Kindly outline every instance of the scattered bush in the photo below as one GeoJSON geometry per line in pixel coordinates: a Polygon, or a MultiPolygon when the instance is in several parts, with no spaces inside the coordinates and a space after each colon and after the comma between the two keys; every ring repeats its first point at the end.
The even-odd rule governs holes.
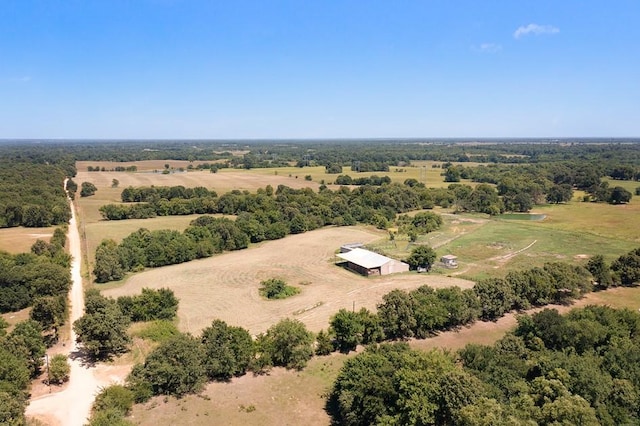
{"type": "Polygon", "coordinates": [[[269,299],[284,299],[300,293],[300,289],[295,287],[286,285],[285,281],[281,279],[272,278],[261,282],[261,286],[260,291],[261,295],[269,299]]]}

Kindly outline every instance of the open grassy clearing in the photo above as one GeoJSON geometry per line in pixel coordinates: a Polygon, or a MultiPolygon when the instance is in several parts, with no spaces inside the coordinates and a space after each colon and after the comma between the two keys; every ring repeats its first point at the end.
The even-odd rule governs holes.
{"type": "MultiPolygon", "coordinates": [[[[415,179],[429,187],[447,187],[450,183],[444,182],[444,178],[441,174],[444,170],[439,167],[434,169],[433,165],[441,166],[443,162],[427,161],[417,161],[408,166],[398,167],[392,166],[388,172],[383,171],[367,172],[359,172],[351,171],[350,167],[343,167],[343,172],[338,174],[327,174],[324,166],[304,167],[285,167],[262,169],[258,168],[250,170],[246,172],[267,176],[273,175],[290,177],[302,179],[310,175],[313,182],[322,183],[329,185],[333,184],[336,178],[340,175],[348,175],[353,178],[368,177],[375,175],[380,176],[388,176],[393,182],[402,183],[407,179],[415,179]]],[[[476,183],[464,180],[462,183],[464,183],[475,187],[476,183]]],[[[474,166],[478,163],[456,163],[468,166],[474,166]]]]}
{"type": "Polygon", "coordinates": [[[585,233],[607,238],[624,240],[640,244],[640,226],[638,226],[638,218],[640,218],[640,197],[634,196],[629,204],[621,205],[612,205],[604,203],[578,202],[572,202],[565,204],[536,206],[536,212],[548,215],[546,219],[539,224],[543,227],[585,233]]]}
{"type": "Polygon", "coordinates": [[[14,254],[28,252],[37,239],[41,239],[48,242],[50,238],[51,238],[56,227],[52,226],[53,227],[31,228],[20,227],[4,228],[0,229],[0,250],[14,254]]]}
{"type": "Polygon", "coordinates": [[[275,188],[280,184],[295,188],[311,187],[317,190],[319,183],[305,181],[304,174],[300,173],[297,179],[281,173],[274,175],[274,169],[255,169],[251,170],[233,169],[221,169],[216,173],[212,173],[208,170],[181,172],[166,174],[150,172],[90,172],[79,170],[75,181],[79,184],[85,181],[91,182],[98,188],[97,197],[100,191],[106,189],[111,190],[112,180],[116,178],[119,182],[119,187],[107,192],[111,192],[116,196],[111,196],[112,202],[119,202],[122,189],[128,186],[173,186],[182,185],[186,187],[194,187],[201,186],[215,190],[220,194],[236,189],[253,191],[271,184],[275,188]],[[269,170],[269,174],[257,173],[263,170],[269,170]]]}
{"type": "Polygon", "coordinates": [[[635,189],[640,187],[640,181],[626,180],[617,180],[607,177],[606,177],[601,180],[608,182],[610,188],[615,188],[613,187],[619,186],[624,188],[633,194],[635,194],[635,189]]]}
{"type": "Polygon", "coordinates": [[[156,426],[188,424],[197,425],[330,425],[330,418],[324,410],[325,396],[337,374],[347,357],[336,353],[331,356],[312,359],[306,369],[300,372],[292,371],[276,368],[267,375],[255,376],[249,374],[226,383],[210,383],[202,394],[186,396],[180,399],[158,397],[151,399],[147,404],[133,406],[132,416],[136,424],[156,426]]]}
{"type": "Polygon", "coordinates": [[[636,247],[638,243],[572,230],[564,230],[547,226],[542,222],[510,221],[491,219],[482,226],[442,246],[440,251],[454,254],[458,256],[459,269],[452,273],[477,278],[487,276],[504,276],[509,269],[523,269],[541,265],[547,262],[561,261],[582,263],[585,259],[596,254],[605,254],[610,260],[636,247]]]}
{"type": "Polygon", "coordinates": [[[232,325],[244,326],[253,334],[261,333],[282,318],[291,317],[301,320],[312,331],[326,330],[330,317],[341,308],[365,307],[373,310],[385,294],[395,288],[412,289],[427,284],[436,287],[456,285],[465,288],[472,286],[473,282],[436,275],[407,274],[366,278],[333,265],[334,253],[341,244],[353,242],[370,242],[386,236],[385,232],[363,227],[331,227],[260,244],[244,250],[226,253],[206,259],[151,270],[131,276],[122,286],[104,291],[104,295],[116,297],[127,294],[138,294],[143,287],[159,288],[166,287],[173,289],[180,302],[178,314],[180,329],[196,334],[218,317],[232,325]],[[270,278],[280,278],[301,289],[301,294],[282,300],[266,300],[259,295],[260,282],[270,278]]]}

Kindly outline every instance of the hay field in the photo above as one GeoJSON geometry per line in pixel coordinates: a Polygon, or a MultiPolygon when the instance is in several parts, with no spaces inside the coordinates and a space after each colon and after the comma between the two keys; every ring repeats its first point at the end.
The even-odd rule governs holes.
{"type": "Polygon", "coordinates": [[[215,190],[220,194],[233,190],[246,190],[253,191],[271,184],[275,189],[280,184],[295,188],[312,187],[315,191],[320,184],[304,180],[304,174],[300,172],[298,178],[281,173],[275,174],[275,169],[256,169],[252,170],[230,169],[221,169],[216,173],[212,173],[207,170],[178,172],[167,174],[140,171],[136,172],[88,172],[78,166],[78,172],[75,180],[79,185],[85,181],[92,182],[98,189],[96,196],[101,189],[107,189],[118,202],[122,189],[128,186],[174,186],[181,185],[187,187],[194,187],[201,186],[215,190]],[[111,192],[112,179],[117,179],[120,187],[111,192]],[[270,172],[265,174],[256,172],[256,170],[261,171],[266,170],[270,172]]]}
{"type": "Polygon", "coordinates": [[[334,265],[334,252],[342,244],[352,242],[371,242],[387,235],[374,229],[359,227],[332,227],[296,235],[279,240],[266,242],[248,249],[226,253],[210,258],[151,270],[132,276],[122,286],[103,291],[105,295],[114,297],[139,293],[143,287],[157,288],[166,287],[173,289],[180,301],[178,314],[180,330],[196,334],[218,317],[230,324],[245,327],[253,334],[263,332],[279,320],[286,317],[299,319],[313,332],[328,328],[328,319],[341,308],[367,308],[373,310],[385,294],[394,289],[413,289],[425,284],[435,287],[456,286],[469,289],[474,283],[465,280],[434,275],[409,273],[379,277],[363,277],[334,265]],[[260,281],[274,277],[283,278],[288,284],[300,287],[301,294],[282,300],[264,300],[259,294],[260,281]]]}
{"type": "Polygon", "coordinates": [[[31,247],[36,240],[40,239],[48,242],[52,236],[56,226],[51,227],[33,228],[18,227],[6,228],[0,229],[0,250],[15,254],[26,252],[29,252],[31,247]]]}

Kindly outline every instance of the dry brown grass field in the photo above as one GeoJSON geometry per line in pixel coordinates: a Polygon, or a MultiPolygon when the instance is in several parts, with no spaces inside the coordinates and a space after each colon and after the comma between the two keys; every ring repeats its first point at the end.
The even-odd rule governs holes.
{"type": "Polygon", "coordinates": [[[180,300],[180,307],[178,312],[180,329],[196,334],[214,319],[221,319],[230,324],[244,327],[254,334],[262,332],[281,319],[287,317],[299,319],[311,330],[316,332],[328,327],[329,318],[341,308],[366,308],[374,310],[384,295],[393,289],[413,289],[426,284],[436,287],[453,286],[468,288],[474,284],[465,280],[440,276],[411,273],[378,277],[364,277],[334,265],[334,252],[342,244],[352,242],[368,243],[384,237],[386,233],[364,227],[331,227],[260,244],[244,250],[226,253],[202,260],[150,270],[132,276],[122,286],[104,291],[105,295],[114,297],[139,293],[143,287],[158,288],[167,287],[172,289],[180,300]],[[282,278],[289,284],[301,288],[301,294],[282,300],[265,300],[259,294],[260,282],[270,278],[282,278]]]}
{"type": "Polygon", "coordinates": [[[48,242],[52,236],[55,229],[55,227],[34,228],[16,227],[12,228],[4,228],[0,229],[0,250],[15,254],[19,253],[28,252],[37,239],[41,239],[48,242]]]}
{"type": "Polygon", "coordinates": [[[295,188],[309,187],[317,189],[320,184],[313,182],[305,181],[303,172],[299,168],[298,178],[283,173],[275,174],[275,169],[256,169],[252,170],[230,169],[221,169],[216,173],[212,173],[206,170],[178,172],[167,174],[139,171],[134,173],[126,172],[87,172],[85,168],[78,167],[78,173],[74,180],[79,184],[85,181],[94,183],[98,189],[96,196],[101,189],[107,189],[114,202],[119,201],[122,189],[128,186],[171,186],[182,185],[186,187],[202,186],[207,188],[216,190],[220,195],[225,192],[236,189],[254,191],[270,184],[275,188],[280,184],[295,188]],[[111,188],[112,179],[118,179],[120,188],[111,188]],[[266,174],[258,173],[265,170],[271,172],[266,174]]]}

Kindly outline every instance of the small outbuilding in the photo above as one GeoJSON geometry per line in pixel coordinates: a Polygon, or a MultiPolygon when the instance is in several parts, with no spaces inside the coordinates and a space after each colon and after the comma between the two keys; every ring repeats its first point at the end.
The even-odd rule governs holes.
{"type": "Polygon", "coordinates": [[[337,254],[338,257],[346,261],[346,267],[365,276],[378,275],[385,275],[409,271],[409,265],[403,262],[360,248],[354,248],[349,251],[337,254]]]}
{"type": "Polygon", "coordinates": [[[457,268],[458,266],[457,260],[457,256],[451,255],[446,255],[441,257],[441,262],[443,263],[445,267],[450,268],[457,268]]]}

